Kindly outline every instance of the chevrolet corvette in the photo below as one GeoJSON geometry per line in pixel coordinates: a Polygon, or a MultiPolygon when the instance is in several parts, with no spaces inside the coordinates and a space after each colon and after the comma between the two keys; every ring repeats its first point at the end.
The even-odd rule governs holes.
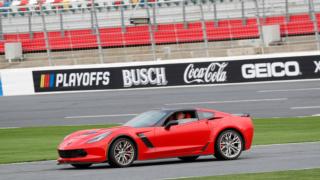
{"type": "Polygon", "coordinates": [[[234,115],[210,109],[169,109],[151,110],[140,114],[121,126],[110,128],[101,129],[81,130],[66,136],[58,147],[58,164],[69,164],[76,168],[87,168],[94,164],[107,162],[114,167],[128,167],[136,160],[145,160],[163,158],[171,158],[176,157],[184,161],[195,161],[199,156],[208,155],[213,155],[220,160],[232,160],[237,159],[244,150],[250,149],[252,142],[254,131],[252,120],[249,115],[234,115]]]}

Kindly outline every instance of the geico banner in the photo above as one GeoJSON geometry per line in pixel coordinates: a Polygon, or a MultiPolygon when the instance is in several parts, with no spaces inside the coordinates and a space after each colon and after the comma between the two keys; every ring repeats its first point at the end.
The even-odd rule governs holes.
{"type": "Polygon", "coordinates": [[[187,63],[164,64],[121,67],[99,68],[81,69],[55,70],[41,71],[33,71],[33,75],[35,92],[65,91],[78,90],[120,89],[131,88],[155,87],[190,85],[212,84],[233,83],[265,81],[289,80],[298,79],[305,79],[320,78],[320,56],[302,56],[298,57],[273,58],[261,59],[255,59],[245,60],[201,62],[187,63]]]}

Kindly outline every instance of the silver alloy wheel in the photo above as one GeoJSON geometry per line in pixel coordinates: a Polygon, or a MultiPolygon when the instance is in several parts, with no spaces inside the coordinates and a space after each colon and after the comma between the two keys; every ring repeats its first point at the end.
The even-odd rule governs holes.
{"type": "Polygon", "coordinates": [[[237,133],[230,131],[226,133],[221,137],[219,144],[220,150],[223,155],[230,159],[237,157],[241,152],[242,150],[242,143],[241,138],[237,133]]]}
{"type": "Polygon", "coordinates": [[[120,141],[115,145],[114,152],[114,157],[118,164],[125,166],[129,164],[134,160],[135,154],[134,146],[133,145],[129,140],[124,139],[120,141]]]}

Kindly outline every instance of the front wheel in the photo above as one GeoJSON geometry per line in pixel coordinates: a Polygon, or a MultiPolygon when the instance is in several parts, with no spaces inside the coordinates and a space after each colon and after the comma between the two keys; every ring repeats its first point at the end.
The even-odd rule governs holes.
{"type": "Polygon", "coordinates": [[[194,161],[200,156],[189,156],[187,157],[178,157],[179,159],[183,161],[190,162],[194,161]]]}
{"type": "Polygon", "coordinates": [[[109,152],[108,158],[109,156],[109,164],[113,167],[127,167],[131,165],[134,161],[136,158],[136,148],[134,143],[130,140],[126,138],[120,138],[111,144],[109,152]]]}
{"type": "Polygon", "coordinates": [[[88,168],[93,164],[71,164],[72,166],[78,169],[84,169],[88,168]]]}
{"type": "Polygon", "coordinates": [[[237,159],[240,155],[243,149],[243,140],[240,134],[234,130],[225,130],[227,131],[223,131],[218,137],[215,144],[215,153],[214,155],[217,159],[222,160],[232,160],[237,159]]]}

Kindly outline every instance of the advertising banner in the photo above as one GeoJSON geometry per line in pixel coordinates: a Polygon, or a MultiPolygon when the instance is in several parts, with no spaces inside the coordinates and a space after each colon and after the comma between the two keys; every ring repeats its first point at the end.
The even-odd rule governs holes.
{"type": "Polygon", "coordinates": [[[247,82],[272,81],[320,78],[320,56],[298,56],[296,57],[285,57],[257,59],[225,61],[217,61],[199,62],[187,63],[165,64],[147,65],[123,67],[96,68],[84,69],[69,69],[59,70],[33,71],[33,79],[35,92],[47,92],[64,91],[87,90],[116,89],[156,87],[179,86],[186,86],[210,84],[238,83],[247,82]]]}

